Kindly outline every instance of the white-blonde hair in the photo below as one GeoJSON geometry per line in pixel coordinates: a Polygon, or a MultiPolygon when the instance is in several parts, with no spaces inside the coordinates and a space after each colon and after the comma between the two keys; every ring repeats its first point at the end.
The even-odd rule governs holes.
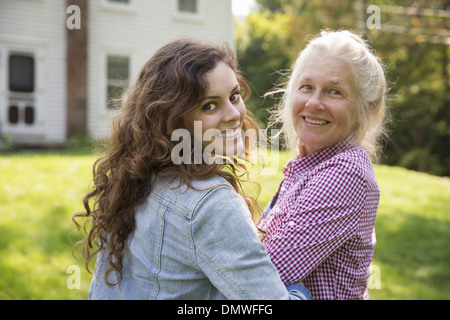
{"type": "Polygon", "coordinates": [[[281,133],[285,133],[286,145],[290,150],[298,150],[299,140],[293,124],[292,113],[292,98],[298,88],[298,84],[305,64],[313,57],[322,56],[329,56],[340,60],[350,68],[356,90],[357,101],[356,106],[358,127],[355,132],[358,143],[364,147],[374,162],[377,160],[380,149],[379,142],[380,136],[385,133],[385,126],[384,122],[386,110],[386,98],[387,86],[384,69],[380,60],[374,54],[367,43],[359,36],[349,31],[343,30],[339,31],[322,31],[318,37],[313,38],[299,54],[292,69],[289,79],[285,88],[271,93],[283,92],[283,96],[279,105],[272,115],[272,122],[282,122],[281,133]]]}

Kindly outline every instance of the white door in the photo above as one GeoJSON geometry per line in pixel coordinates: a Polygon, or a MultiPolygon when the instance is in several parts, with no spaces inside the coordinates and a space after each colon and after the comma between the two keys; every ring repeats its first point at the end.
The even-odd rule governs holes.
{"type": "Polygon", "coordinates": [[[45,138],[42,123],[39,105],[42,98],[42,90],[38,90],[38,84],[43,76],[38,74],[42,70],[37,57],[38,50],[31,48],[28,49],[23,47],[19,49],[6,46],[1,50],[0,74],[1,78],[0,85],[0,129],[3,134],[10,136],[15,143],[24,144],[31,144],[42,142],[45,138]]]}
{"type": "Polygon", "coordinates": [[[36,86],[35,75],[36,70],[35,63],[35,59],[34,55],[27,52],[10,52],[8,56],[8,73],[7,80],[8,92],[7,119],[9,126],[31,126],[35,125],[35,111],[35,90],[36,86]]]}

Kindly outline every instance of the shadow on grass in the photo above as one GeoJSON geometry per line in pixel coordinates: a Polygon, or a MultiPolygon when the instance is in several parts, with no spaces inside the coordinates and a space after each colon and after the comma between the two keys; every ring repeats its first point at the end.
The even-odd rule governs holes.
{"type": "Polygon", "coordinates": [[[106,147],[106,141],[102,140],[94,140],[82,138],[75,138],[70,140],[64,145],[46,147],[32,146],[17,146],[7,151],[2,151],[0,154],[7,157],[10,156],[56,156],[54,155],[63,156],[82,156],[97,155],[102,154],[106,147]]]}

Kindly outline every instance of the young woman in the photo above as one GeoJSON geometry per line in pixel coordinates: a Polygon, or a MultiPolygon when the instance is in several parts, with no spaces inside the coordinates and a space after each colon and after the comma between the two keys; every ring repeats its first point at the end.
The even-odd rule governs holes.
{"type": "Polygon", "coordinates": [[[279,119],[283,124],[283,130],[286,134],[288,146],[298,155],[283,168],[284,178],[275,196],[266,210],[266,216],[258,225],[265,233],[264,245],[286,286],[301,279],[315,299],[368,299],[367,287],[375,243],[374,225],[379,201],[380,192],[372,165],[379,149],[378,139],[384,131],[386,82],[383,68],[379,60],[360,37],[348,31],[322,32],[320,36],[313,39],[297,58],[278,113],[279,119]]]}
{"type": "Polygon", "coordinates": [[[97,254],[97,262],[89,293],[89,299],[307,299],[309,293],[303,286],[296,284],[286,289],[257,235],[252,216],[256,209],[256,200],[242,193],[240,175],[246,172],[242,161],[208,161],[219,156],[227,156],[232,159],[240,152],[245,160],[248,149],[241,132],[254,127],[254,122],[247,114],[243,99],[250,93],[248,87],[238,73],[235,58],[227,46],[212,46],[186,39],[169,43],[156,52],[143,68],[129,93],[120,115],[115,119],[108,152],[94,164],[94,188],[84,198],[86,213],[77,213],[73,219],[85,217],[89,226],[88,235],[83,244],[83,253],[88,262],[97,254]],[[198,160],[198,148],[203,153],[198,160]],[[183,142],[183,148],[177,148],[183,142]]]}

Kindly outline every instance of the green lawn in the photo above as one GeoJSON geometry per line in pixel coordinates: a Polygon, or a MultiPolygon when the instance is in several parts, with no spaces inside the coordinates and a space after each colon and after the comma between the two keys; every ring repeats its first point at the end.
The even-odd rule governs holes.
{"type": "MultiPolygon", "coordinates": [[[[92,165],[96,157],[85,150],[79,149],[59,152],[37,152],[7,155],[0,155],[0,299],[85,299],[91,277],[85,270],[83,263],[72,258],[72,245],[79,237],[71,220],[72,213],[82,209],[81,199],[88,189],[91,177],[92,165]],[[79,280],[81,289],[71,287],[79,280]]],[[[441,178],[397,168],[375,166],[382,194],[376,226],[377,232],[377,244],[374,262],[374,284],[371,292],[371,299],[450,299],[450,251],[447,246],[450,242],[450,178],[441,178]]],[[[264,206],[277,188],[281,178],[280,170],[276,174],[264,175],[259,179],[262,187],[260,201],[264,206]]],[[[287,153],[280,153],[281,166],[290,157],[287,153]]]]}
{"type": "Polygon", "coordinates": [[[71,217],[74,212],[82,209],[81,199],[88,189],[90,180],[91,168],[94,158],[90,155],[58,155],[49,153],[0,156],[1,181],[0,186],[0,299],[85,299],[91,275],[84,271],[83,264],[72,259],[72,245],[77,238],[77,233],[71,221],[71,217]],[[68,290],[67,281],[72,274],[66,272],[71,265],[79,265],[81,285],[81,289],[68,290]]]}

